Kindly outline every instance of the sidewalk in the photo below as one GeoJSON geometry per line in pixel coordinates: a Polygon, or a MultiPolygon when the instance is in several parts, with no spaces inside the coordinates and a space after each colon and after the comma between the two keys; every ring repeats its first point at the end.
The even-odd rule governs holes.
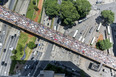
{"type": "Polygon", "coordinates": [[[36,16],[34,20],[36,22],[38,22],[38,19],[41,13],[43,4],[43,0],[39,0],[38,7],[39,10],[36,12],[36,16]]]}

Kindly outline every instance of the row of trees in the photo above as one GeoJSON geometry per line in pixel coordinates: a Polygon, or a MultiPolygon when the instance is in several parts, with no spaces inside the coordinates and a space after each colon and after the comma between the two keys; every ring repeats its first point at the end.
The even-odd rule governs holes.
{"type": "Polygon", "coordinates": [[[58,16],[62,19],[62,23],[65,25],[70,25],[74,24],[74,21],[78,20],[78,19],[86,17],[86,16],[89,12],[91,10],[91,6],[89,2],[86,0],[75,0],[77,1],[71,0],[63,0],[61,4],[59,4],[58,5],[57,0],[46,0],[44,4],[46,14],[51,17],[55,17],[58,16]]]}
{"type": "MultiPolygon", "coordinates": [[[[108,25],[113,23],[114,19],[114,13],[110,10],[104,10],[101,12],[101,16],[104,21],[105,24],[108,25]]],[[[100,40],[96,43],[96,47],[97,49],[104,50],[108,49],[112,47],[112,44],[109,39],[104,39],[106,40],[100,40]]]]}

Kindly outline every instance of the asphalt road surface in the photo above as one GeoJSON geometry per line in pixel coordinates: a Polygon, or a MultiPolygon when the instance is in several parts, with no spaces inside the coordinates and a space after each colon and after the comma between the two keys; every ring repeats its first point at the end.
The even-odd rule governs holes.
{"type": "Polygon", "coordinates": [[[0,35],[0,42],[2,45],[0,48],[0,54],[1,54],[3,46],[4,46],[4,44],[7,33],[8,26],[4,24],[3,23],[2,29],[0,35]]]}
{"type": "MultiPolygon", "coordinates": [[[[6,47],[5,47],[6,48],[6,52],[5,53],[3,53],[2,57],[0,62],[0,65],[2,61],[4,61],[7,62],[7,66],[5,67],[5,66],[2,66],[0,67],[0,70],[2,70],[2,71],[0,71],[0,74],[1,76],[8,76],[9,75],[10,65],[11,65],[11,60],[10,57],[13,54],[11,52],[12,50],[10,50],[9,48],[13,47],[15,49],[16,48],[17,42],[18,41],[18,36],[17,36],[12,39],[13,41],[11,42],[9,41],[9,39],[7,41],[9,41],[10,42],[10,45],[8,44],[8,42],[6,43],[6,47]]],[[[24,0],[24,1],[23,0],[18,0],[18,3],[21,3],[21,4],[17,4],[15,10],[16,12],[21,12],[21,14],[23,13],[23,14],[26,14],[26,10],[28,8],[29,0],[24,0]],[[19,7],[18,9],[17,7],[19,7]],[[23,2],[22,1],[23,1],[23,2]],[[25,7],[25,8],[24,7],[25,7]],[[17,9],[16,8],[17,8],[17,9]]],[[[6,26],[3,26],[3,28],[2,31],[6,31],[5,35],[4,36],[2,35],[3,40],[2,41],[3,41],[8,38],[5,37],[8,30],[10,31],[10,28],[9,29],[7,29],[8,28],[8,26],[6,27],[6,26]]],[[[11,0],[10,4],[9,4],[9,9],[13,10],[16,2],[16,0],[11,0]]],[[[9,38],[12,36],[6,35],[9,36],[9,38]]],[[[2,33],[4,33],[2,32],[2,33]]],[[[4,25],[5,25],[5,24],[4,25]]],[[[4,44],[4,43],[3,43],[4,44]]]]}
{"type": "MultiPolygon", "coordinates": [[[[28,61],[24,67],[23,71],[21,72],[21,76],[28,76],[30,72],[30,76],[32,76],[37,77],[39,74],[41,69],[42,70],[43,70],[49,62],[50,58],[53,45],[54,44],[49,43],[45,53],[42,59],[43,60],[39,60],[38,58],[39,56],[38,54],[34,60],[32,60],[28,61]],[[29,66],[33,68],[28,68],[29,66]],[[27,66],[26,70],[25,67],[25,66],[27,66]]],[[[37,53],[40,54],[42,53],[37,53]]]]}

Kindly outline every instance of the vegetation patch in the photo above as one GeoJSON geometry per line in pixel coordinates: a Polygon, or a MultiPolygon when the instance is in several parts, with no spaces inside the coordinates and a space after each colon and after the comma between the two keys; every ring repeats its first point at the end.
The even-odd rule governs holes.
{"type": "MultiPolygon", "coordinates": [[[[35,13],[35,9],[37,10],[37,6],[36,6],[36,0],[31,0],[27,12],[26,17],[32,20],[34,19],[34,13],[35,13]],[[34,9],[34,8],[36,8],[34,9]]],[[[37,0],[37,5],[38,5],[39,0],[37,0]]]]}
{"type": "Polygon", "coordinates": [[[103,10],[101,13],[103,20],[104,18],[104,23],[108,24],[112,24],[114,20],[114,13],[110,10],[103,10]]]}
{"type": "MultiPolygon", "coordinates": [[[[20,59],[23,57],[24,53],[24,49],[27,43],[31,42],[30,41],[35,43],[36,37],[24,32],[21,32],[20,35],[16,49],[17,50],[14,50],[12,51],[13,55],[11,56],[12,62],[11,66],[10,70],[11,68],[10,73],[13,73],[13,69],[16,68],[14,66],[18,63],[16,62],[23,63],[24,65],[25,61],[20,59]]],[[[25,50],[26,56],[25,60],[27,60],[29,57],[32,51],[33,50],[27,47],[26,48],[25,50]]]]}
{"type": "Polygon", "coordinates": [[[57,0],[47,0],[44,2],[45,12],[46,14],[52,18],[58,16],[59,16],[62,21],[62,25],[69,26],[67,25],[73,26],[74,25],[74,21],[76,21],[82,18],[86,17],[86,16],[89,12],[91,9],[91,3],[90,5],[89,1],[85,0],[63,0],[61,4],[58,4],[57,0]]]}
{"type": "Polygon", "coordinates": [[[96,44],[96,48],[101,50],[105,50],[111,48],[112,46],[112,44],[109,39],[104,39],[106,40],[99,40],[96,44]]]}

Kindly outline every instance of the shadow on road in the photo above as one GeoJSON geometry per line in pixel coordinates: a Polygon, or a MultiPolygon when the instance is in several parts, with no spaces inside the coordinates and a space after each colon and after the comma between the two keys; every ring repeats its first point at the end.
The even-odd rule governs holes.
{"type": "Polygon", "coordinates": [[[110,25],[111,27],[112,35],[113,43],[114,41],[113,48],[114,56],[116,56],[116,29],[115,31],[116,27],[116,23],[110,25]]]}
{"type": "Polygon", "coordinates": [[[33,60],[23,61],[25,60],[20,61],[22,60],[13,60],[11,65],[12,65],[10,69],[10,76],[16,75],[23,76],[28,76],[30,72],[30,77],[32,76],[37,77],[40,73],[40,71],[45,70],[55,71],[53,72],[56,74],[65,74],[66,77],[75,77],[73,76],[78,77],[90,77],[89,75],[79,68],[77,67],[79,66],[77,66],[71,62],[69,61],[45,61],[33,60]],[[36,69],[36,73],[35,71],[36,69]]]}

